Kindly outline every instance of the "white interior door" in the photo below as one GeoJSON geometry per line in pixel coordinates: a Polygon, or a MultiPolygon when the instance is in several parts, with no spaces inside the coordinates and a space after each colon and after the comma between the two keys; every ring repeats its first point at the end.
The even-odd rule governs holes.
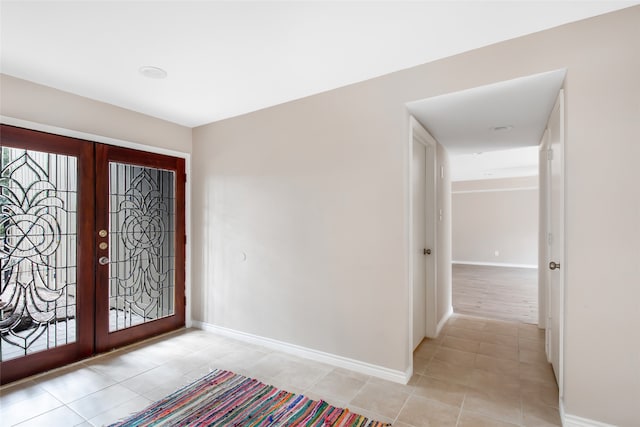
{"type": "Polygon", "coordinates": [[[426,203],[425,197],[426,193],[426,162],[427,146],[414,140],[412,162],[412,184],[413,216],[413,246],[412,250],[414,255],[413,270],[413,349],[417,347],[426,335],[426,258],[423,253],[426,246],[426,223],[425,219],[426,203]]]}
{"type": "Polygon", "coordinates": [[[548,281],[548,314],[546,334],[547,346],[547,356],[552,365],[561,392],[562,394],[562,369],[563,317],[564,279],[564,137],[563,92],[561,90],[549,120],[548,127],[549,136],[548,167],[548,186],[547,193],[549,198],[548,249],[548,281]]]}
{"type": "Polygon", "coordinates": [[[437,336],[436,257],[435,247],[436,231],[435,213],[436,205],[436,157],[435,153],[436,142],[416,120],[412,118],[411,136],[411,150],[412,154],[411,167],[411,247],[410,261],[412,280],[412,339],[414,350],[425,337],[433,337],[437,336]]]}

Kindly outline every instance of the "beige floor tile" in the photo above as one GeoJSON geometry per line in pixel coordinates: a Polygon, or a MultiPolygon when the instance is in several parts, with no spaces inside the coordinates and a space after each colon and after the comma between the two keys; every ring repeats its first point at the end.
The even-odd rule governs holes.
{"type": "Polygon", "coordinates": [[[139,396],[100,414],[88,420],[92,425],[97,426],[109,425],[129,416],[134,414],[150,405],[153,402],[143,397],[139,396]]]}
{"type": "Polygon", "coordinates": [[[435,353],[440,346],[442,342],[436,342],[431,340],[425,339],[416,349],[414,352],[414,357],[431,358],[435,353]]]}
{"type": "Polygon", "coordinates": [[[411,396],[398,416],[398,421],[417,427],[455,426],[460,410],[459,408],[447,405],[418,396],[411,396]]]}
{"type": "Polygon", "coordinates": [[[85,367],[79,365],[70,370],[59,371],[51,375],[42,376],[38,381],[38,385],[42,388],[46,390],[63,403],[68,403],[109,386],[115,384],[115,380],[85,367]]]}
{"type": "Polygon", "coordinates": [[[515,377],[519,377],[519,362],[511,360],[500,359],[479,354],[475,360],[475,368],[494,373],[515,377]]]}
{"type": "Polygon", "coordinates": [[[462,366],[470,367],[474,366],[474,362],[476,357],[476,353],[463,351],[449,348],[445,347],[441,347],[438,351],[434,356],[433,360],[437,360],[455,365],[462,366]]]}
{"type": "Polygon", "coordinates": [[[430,377],[421,377],[414,389],[414,395],[420,396],[446,404],[457,407],[461,406],[468,388],[462,385],[443,380],[430,377]]]}
{"type": "Polygon", "coordinates": [[[523,406],[523,424],[527,427],[537,427],[558,426],[562,425],[558,409],[551,407],[538,405],[534,405],[526,402],[523,406]]]}
{"type": "Polygon", "coordinates": [[[470,390],[467,394],[463,406],[464,410],[484,415],[490,418],[494,418],[501,421],[519,424],[522,422],[522,413],[520,396],[514,397],[513,393],[508,393],[503,391],[497,392],[491,392],[484,390],[470,390]]]}
{"type": "Polygon", "coordinates": [[[432,360],[425,371],[425,376],[428,376],[445,380],[464,385],[468,384],[472,371],[473,373],[474,368],[460,365],[455,365],[437,360],[432,360]]]}
{"type": "Polygon", "coordinates": [[[155,388],[162,387],[167,387],[182,383],[181,377],[185,374],[182,369],[173,369],[169,364],[157,367],[136,376],[123,381],[119,384],[139,394],[143,394],[155,388]]]}
{"type": "Polygon", "coordinates": [[[544,351],[545,345],[544,338],[538,339],[519,338],[518,341],[519,349],[522,350],[522,349],[534,351],[544,351]]]}
{"type": "Polygon", "coordinates": [[[479,348],[477,352],[480,354],[496,358],[509,360],[518,361],[518,352],[517,348],[484,342],[481,342],[479,348]]]}
{"type": "Polygon", "coordinates": [[[520,323],[518,326],[518,338],[522,338],[535,340],[544,339],[545,334],[545,330],[538,327],[538,325],[527,324],[520,323]]]}
{"type": "Polygon", "coordinates": [[[327,374],[332,369],[309,362],[288,361],[287,363],[283,365],[283,369],[280,373],[273,377],[276,380],[289,384],[291,384],[300,389],[304,390],[314,385],[319,380],[327,374]]]}
{"type": "Polygon", "coordinates": [[[500,392],[509,393],[514,396],[519,396],[520,388],[520,381],[518,377],[499,374],[479,369],[474,369],[469,376],[466,384],[471,388],[478,390],[482,390],[490,392],[500,392]]]}
{"type": "Polygon", "coordinates": [[[142,355],[138,353],[134,354],[121,354],[115,353],[92,359],[85,363],[90,369],[117,382],[122,381],[135,376],[159,366],[157,363],[149,361],[142,355]]]}
{"type": "Polygon", "coordinates": [[[516,336],[495,334],[493,333],[483,332],[481,336],[481,341],[488,343],[502,345],[502,346],[518,348],[518,339],[516,336]]]}
{"type": "Polygon", "coordinates": [[[118,384],[116,384],[97,392],[90,394],[67,405],[71,409],[86,419],[92,418],[102,413],[139,396],[138,394],[118,384]]]}
{"type": "Polygon", "coordinates": [[[517,338],[518,336],[518,324],[514,322],[502,322],[492,321],[487,323],[483,329],[483,332],[493,334],[511,336],[517,338]]]}
{"type": "Polygon", "coordinates": [[[27,400],[21,400],[10,405],[2,405],[2,415],[0,418],[0,425],[5,426],[11,426],[27,420],[59,407],[63,406],[63,403],[48,392],[44,391],[27,400]]]}
{"type": "Polygon", "coordinates": [[[480,344],[478,341],[475,341],[464,339],[448,336],[446,336],[442,342],[442,346],[444,347],[470,352],[477,352],[480,344]]]}
{"type": "Polygon", "coordinates": [[[483,330],[486,324],[486,319],[476,318],[471,317],[467,316],[456,316],[451,319],[451,325],[454,326],[469,329],[481,331],[483,330]]]}
{"type": "Polygon", "coordinates": [[[66,406],[62,406],[57,408],[16,425],[20,427],[63,427],[74,426],[85,421],[82,417],[67,407],[66,406]]]}
{"type": "Polygon", "coordinates": [[[354,406],[365,409],[389,418],[394,419],[398,414],[404,405],[410,394],[382,385],[369,382],[359,392],[349,403],[354,406]]]}
{"type": "Polygon", "coordinates": [[[551,364],[524,363],[520,362],[520,379],[523,380],[534,382],[551,387],[556,386],[556,381],[551,364]]]}
{"type": "Polygon", "coordinates": [[[509,423],[490,418],[485,416],[466,411],[463,410],[461,414],[458,422],[457,427],[516,427],[516,424],[509,423]]]}
{"type": "Polygon", "coordinates": [[[337,368],[333,368],[334,372],[349,376],[360,380],[364,382],[367,382],[371,377],[368,375],[362,373],[339,367],[335,367],[337,368]]]}
{"type": "Polygon", "coordinates": [[[362,389],[366,382],[337,372],[332,371],[322,378],[313,386],[309,390],[319,396],[323,396],[324,395],[334,397],[341,401],[347,402],[354,398],[358,392],[362,389]]]}
{"type": "Polygon", "coordinates": [[[0,407],[8,407],[9,405],[34,398],[38,395],[47,392],[39,386],[36,382],[32,380],[22,382],[7,385],[0,387],[0,407]]]}
{"type": "Polygon", "coordinates": [[[481,341],[482,333],[478,330],[459,327],[454,324],[454,325],[450,327],[447,331],[446,336],[465,339],[473,341],[481,341]]]}
{"type": "Polygon", "coordinates": [[[432,358],[425,359],[420,357],[414,357],[413,362],[413,372],[417,374],[421,374],[425,371],[427,366],[432,359],[432,358]]]}
{"type": "Polygon", "coordinates": [[[548,363],[546,355],[544,350],[535,351],[531,350],[523,349],[519,349],[519,361],[527,363],[548,363]]]}
{"type": "Polygon", "coordinates": [[[523,404],[530,404],[542,406],[548,406],[558,408],[559,403],[558,390],[557,386],[551,386],[543,385],[537,382],[524,380],[521,380],[521,393],[523,404]]]}

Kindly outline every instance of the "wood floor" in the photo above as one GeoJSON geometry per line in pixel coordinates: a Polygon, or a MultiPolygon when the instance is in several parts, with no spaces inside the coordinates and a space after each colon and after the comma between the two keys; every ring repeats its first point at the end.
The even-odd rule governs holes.
{"type": "Polygon", "coordinates": [[[452,264],[453,310],[457,313],[489,318],[517,321],[525,323],[538,324],[538,296],[537,269],[452,264]]]}

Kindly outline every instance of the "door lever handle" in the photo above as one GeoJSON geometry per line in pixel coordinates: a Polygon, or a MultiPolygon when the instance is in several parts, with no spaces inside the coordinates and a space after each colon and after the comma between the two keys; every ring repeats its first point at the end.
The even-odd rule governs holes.
{"type": "Polygon", "coordinates": [[[104,256],[103,256],[98,259],[98,263],[101,265],[105,265],[109,264],[110,261],[108,257],[104,256]]]}
{"type": "Polygon", "coordinates": [[[560,269],[560,263],[557,263],[553,261],[552,260],[549,264],[549,269],[552,270],[560,269]]]}

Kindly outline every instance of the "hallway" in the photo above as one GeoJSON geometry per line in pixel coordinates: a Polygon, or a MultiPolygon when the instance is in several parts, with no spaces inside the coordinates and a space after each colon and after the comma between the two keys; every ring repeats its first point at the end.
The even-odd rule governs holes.
{"type": "Polygon", "coordinates": [[[546,361],[544,350],[544,332],[533,325],[474,317],[456,314],[448,322],[437,340],[425,339],[414,353],[414,371],[417,375],[414,394],[460,408],[457,426],[561,426],[558,408],[558,392],[551,366],[546,361]]]}

